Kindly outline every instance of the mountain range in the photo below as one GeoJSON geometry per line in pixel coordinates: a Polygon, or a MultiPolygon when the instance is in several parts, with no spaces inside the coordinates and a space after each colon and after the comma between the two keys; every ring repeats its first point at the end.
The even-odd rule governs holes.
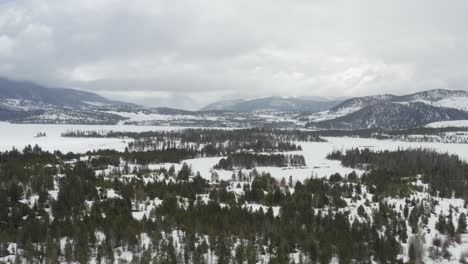
{"type": "Polygon", "coordinates": [[[242,112],[316,112],[326,110],[338,105],[341,101],[337,100],[331,100],[324,98],[309,98],[283,97],[275,96],[273,97],[268,97],[246,100],[242,99],[228,100],[216,102],[209,105],[201,109],[201,111],[209,111],[214,110],[242,112]]]}
{"type": "Polygon", "coordinates": [[[210,104],[198,111],[190,111],[168,108],[150,108],[124,102],[110,100],[94,93],[71,89],[57,88],[49,88],[29,82],[0,79],[0,120],[18,123],[57,123],[80,124],[116,124],[197,126],[240,127],[263,126],[288,127],[306,127],[316,129],[358,129],[371,128],[396,129],[420,126],[431,122],[468,119],[468,92],[461,90],[430,90],[407,95],[380,95],[350,98],[345,100],[311,97],[298,98],[294,97],[268,97],[253,99],[224,100],[210,104]]]}

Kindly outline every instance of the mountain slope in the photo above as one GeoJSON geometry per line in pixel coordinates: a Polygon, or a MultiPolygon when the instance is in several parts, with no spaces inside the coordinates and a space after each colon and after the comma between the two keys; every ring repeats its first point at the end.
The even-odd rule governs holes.
{"type": "Polygon", "coordinates": [[[0,120],[23,123],[69,123],[92,124],[113,124],[125,118],[120,116],[103,112],[103,106],[107,109],[122,108],[126,108],[135,106],[131,104],[109,100],[96,94],[72,89],[54,88],[48,88],[30,82],[16,81],[0,78],[0,120]]]}
{"type": "Polygon", "coordinates": [[[276,97],[269,97],[247,100],[232,100],[215,102],[201,109],[202,111],[217,110],[229,111],[244,112],[315,112],[324,110],[335,106],[341,101],[311,99],[307,98],[281,97],[274,96],[276,97]]]}
{"type": "Polygon", "coordinates": [[[369,96],[352,98],[344,101],[338,105],[328,110],[312,114],[307,118],[311,121],[316,122],[335,119],[358,111],[368,106],[385,103],[400,103],[405,104],[419,102],[428,105],[436,107],[452,108],[464,111],[468,111],[468,91],[450,90],[438,89],[436,90],[432,90],[420,92],[408,95],[397,96],[388,94],[384,95],[369,96]]]}
{"type": "Polygon", "coordinates": [[[440,89],[436,90],[432,90],[426,91],[399,97],[394,101],[401,102],[421,102],[430,105],[438,107],[454,108],[459,110],[468,111],[468,92],[461,90],[449,90],[440,89]]]}
{"type": "Polygon", "coordinates": [[[348,115],[361,109],[368,106],[380,103],[390,102],[397,97],[393,95],[376,95],[378,96],[373,96],[359,97],[348,99],[342,102],[336,106],[328,110],[323,111],[314,113],[308,117],[309,119],[316,122],[325,120],[329,120],[337,118],[348,115]]]}
{"type": "Polygon", "coordinates": [[[44,104],[67,106],[72,106],[99,105],[130,105],[127,103],[113,101],[93,93],[73,89],[59,88],[48,88],[29,82],[8,80],[0,78],[0,99],[4,100],[6,99],[28,101],[44,104]]]}
{"type": "Polygon", "coordinates": [[[357,111],[334,119],[308,123],[308,127],[312,127],[330,129],[360,129],[371,128],[398,129],[412,127],[432,122],[449,120],[468,119],[468,112],[462,111],[457,109],[438,107],[433,106],[419,102],[411,103],[395,103],[383,102],[364,107],[357,111]]]}
{"type": "Polygon", "coordinates": [[[215,102],[208,105],[200,109],[200,111],[228,111],[233,109],[236,105],[245,101],[244,99],[233,99],[231,100],[224,100],[215,102]]]}

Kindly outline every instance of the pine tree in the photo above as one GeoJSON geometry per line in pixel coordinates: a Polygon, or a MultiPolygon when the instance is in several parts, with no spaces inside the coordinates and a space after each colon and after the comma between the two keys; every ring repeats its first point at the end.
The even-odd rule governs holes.
{"type": "Polygon", "coordinates": [[[459,234],[466,233],[467,229],[467,221],[465,213],[461,213],[459,217],[458,222],[457,233],[459,234]]]}
{"type": "Polygon", "coordinates": [[[67,241],[65,245],[64,252],[65,261],[68,263],[71,263],[73,260],[73,247],[69,240],[67,241]]]}
{"type": "Polygon", "coordinates": [[[243,242],[241,241],[236,248],[235,253],[235,259],[236,263],[240,264],[244,264],[243,263],[245,259],[245,247],[243,242]]]}
{"type": "Polygon", "coordinates": [[[249,241],[247,245],[246,254],[247,260],[247,264],[256,264],[258,260],[257,250],[253,242],[251,241],[249,241]]]}
{"type": "Polygon", "coordinates": [[[292,175],[289,176],[288,186],[289,188],[293,188],[293,182],[292,175]]]}

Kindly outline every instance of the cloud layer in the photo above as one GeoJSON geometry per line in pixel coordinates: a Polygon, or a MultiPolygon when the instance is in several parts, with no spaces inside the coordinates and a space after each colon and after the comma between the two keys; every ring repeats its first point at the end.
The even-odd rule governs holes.
{"type": "Polygon", "coordinates": [[[215,1],[201,0],[166,1],[162,0],[87,0],[77,1],[55,0],[0,0],[0,75],[11,78],[32,80],[46,85],[72,87],[96,92],[111,98],[130,101],[148,105],[194,109],[220,98],[267,96],[274,95],[301,96],[311,95],[332,96],[352,96],[383,93],[405,93],[433,88],[468,89],[468,52],[467,1],[408,1],[402,0],[384,1],[260,0],[215,1]]]}

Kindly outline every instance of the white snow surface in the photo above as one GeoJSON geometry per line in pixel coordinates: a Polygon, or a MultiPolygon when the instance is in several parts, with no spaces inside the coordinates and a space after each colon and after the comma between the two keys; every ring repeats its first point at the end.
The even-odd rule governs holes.
{"type": "Polygon", "coordinates": [[[217,120],[217,118],[215,117],[208,117],[192,115],[168,115],[153,113],[136,112],[138,113],[127,112],[107,111],[106,112],[106,113],[115,114],[124,117],[129,118],[129,120],[122,121],[121,123],[128,122],[154,121],[156,120],[160,121],[181,120],[181,119],[188,120],[217,120]]]}
{"type": "MultiPolygon", "coordinates": [[[[311,177],[328,177],[333,174],[338,172],[342,175],[349,174],[354,170],[360,176],[364,171],[343,167],[339,161],[331,160],[326,159],[326,155],[335,150],[343,150],[354,148],[368,148],[375,151],[384,150],[392,150],[414,148],[425,148],[434,150],[443,153],[447,152],[453,154],[457,154],[463,159],[468,161],[468,149],[465,144],[425,143],[411,142],[391,140],[384,140],[344,137],[329,137],[325,138],[328,142],[298,142],[302,147],[303,151],[286,152],[292,154],[300,154],[304,156],[307,167],[257,167],[256,170],[260,173],[265,172],[269,173],[278,180],[285,178],[287,181],[290,175],[294,181],[302,181],[311,177]]],[[[200,158],[185,160],[186,163],[191,166],[194,173],[200,172],[201,176],[209,180],[212,172],[216,171],[220,180],[230,180],[233,173],[237,173],[237,171],[224,170],[213,170],[213,167],[224,157],[212,157],[208,158],[200,158]]],[[[180,170],[182,164],[175,164],[167,163],[165,164],[153,164],[148,168],[155,169],[162,167],[170,168],[173,164],[176,170],[180,170]]],[[[243,170],[244,173],[249,173],[251,170],[243,170]]]]}
{"type": "Polygon", "coordinates": [[[452,120],[450,121],[443,121],[430,123],[425,126],[433,128],[454,127],[468,127],[468,120],[452,120]]]}
{"type": "Polygon", "coordinates": [[[338,118],[358,111],[364,107],[361,105],[355,105],[353,106],[341,108],[336,111],[327,110],[311,114],[309,117],[309,120],[315,122],[330,120],[338,118]]]}
{"type": "Polygon", "coordinates": [[[460,110],[467,111],[468,109],[468,97],[464,96],[450,96],[452,97],[448,97],[437,100],[432,101],[424,99],[416,99],[410,102],[420,102],[437,107],[442,107],[459,109],[460,110]]]}
{"type": "MultiPolygon", "coordinates": [[[[337,172],[343,175],[351,173],[353,169],[344,167],[337,161],[326,159],[326,155],[335,150],[344,150],[352,148],[369,148],[373,150],[391,150],[413,148],[429,148],[444,153],[458,154],[463,160],[468,160],[468,149],[465,144],[428,143],[412,142],[393,140],[382,140],[362,138],[340,137],[326,137],[327,142],[298,142],[302,147],[302,151],[288,152],[292,154],[299,154],[304,156],[306,163],[306,167],[257,167],[257,172],[268,172],[274,177],[280,180],[292,176],[295,181],[300,181],[312,177],[327,177],[337,172]]],[[[71,151],[81,153],[96,149],[114,149],[122,151],[132,139],[104,138],[73,138],[61,137],[61,133],[71,130],[120,131],[135,131],[172,130],[185,129],[180,127],[142,126],[120,125],[107,126],[103,125],[58,125],[36,124],[13,124],[0,122],[0,151],[10,150],[14,147],[21,149],[28,144],[37,144],[44,149],[49,151],[58,150],[65,152],[71,151]],[[40,132],[45,132],[47,137],[34,137],[40,132]]],[[[201,176],[210,179],[213,167],[222,157],[198,158],[184,161],[191,166],[194,172],[200,172],[201,176]]],[[[216,170],[220,179],[230,180],[233,171],[216,170]]],[[[172,164],[152,164],[151,168],[165,167],[169,168],[172,164]]],[[[181,164],[174,164],[176,169],[180,169],[181,164]]],[[[355,171],[360,175],[363,171],[355,171]]],[[[243,171],[247,173],[248,169],[243,171]]]]}
{"type": "Polygon", "coordinates": [[[5,122],[0,122],[0,151],[10,150],[14,147],[22,150],[28,144],[33,145],[38,144],[42,149],[50,151],[59,150],[63,152],[76,152],[81,153],[97,149],[109,149],[124,150],[127,145],[132,139],[104,138],[81,138],[61,137],[61,134],[69,130],[118,131],[141,132],[145,131],[166,130],[178,130],[182,128],[178,127],[148,126],[120,125],[90,125],[34,124],[13,124],[5,122]],[[35,137],[40,132],[46,132],[46,137],[35,137]]]}
{"type": "Polygon", "coordinates": [[[336,137],[326,137],[325,139],[330,142],[334,146],[336,150],[344,150],[352,148],[368,148],[375,151],[384,150],[388,150],[407,149],[411,148],[414,149],[419,148],[430,149],[442,153],[448,153],[457,155],[464,160],[468,162],[468,149],[466,144],[451,144],[435,142],[412,142],[393,140],[383,140],[364,138],[336,137]]]}

